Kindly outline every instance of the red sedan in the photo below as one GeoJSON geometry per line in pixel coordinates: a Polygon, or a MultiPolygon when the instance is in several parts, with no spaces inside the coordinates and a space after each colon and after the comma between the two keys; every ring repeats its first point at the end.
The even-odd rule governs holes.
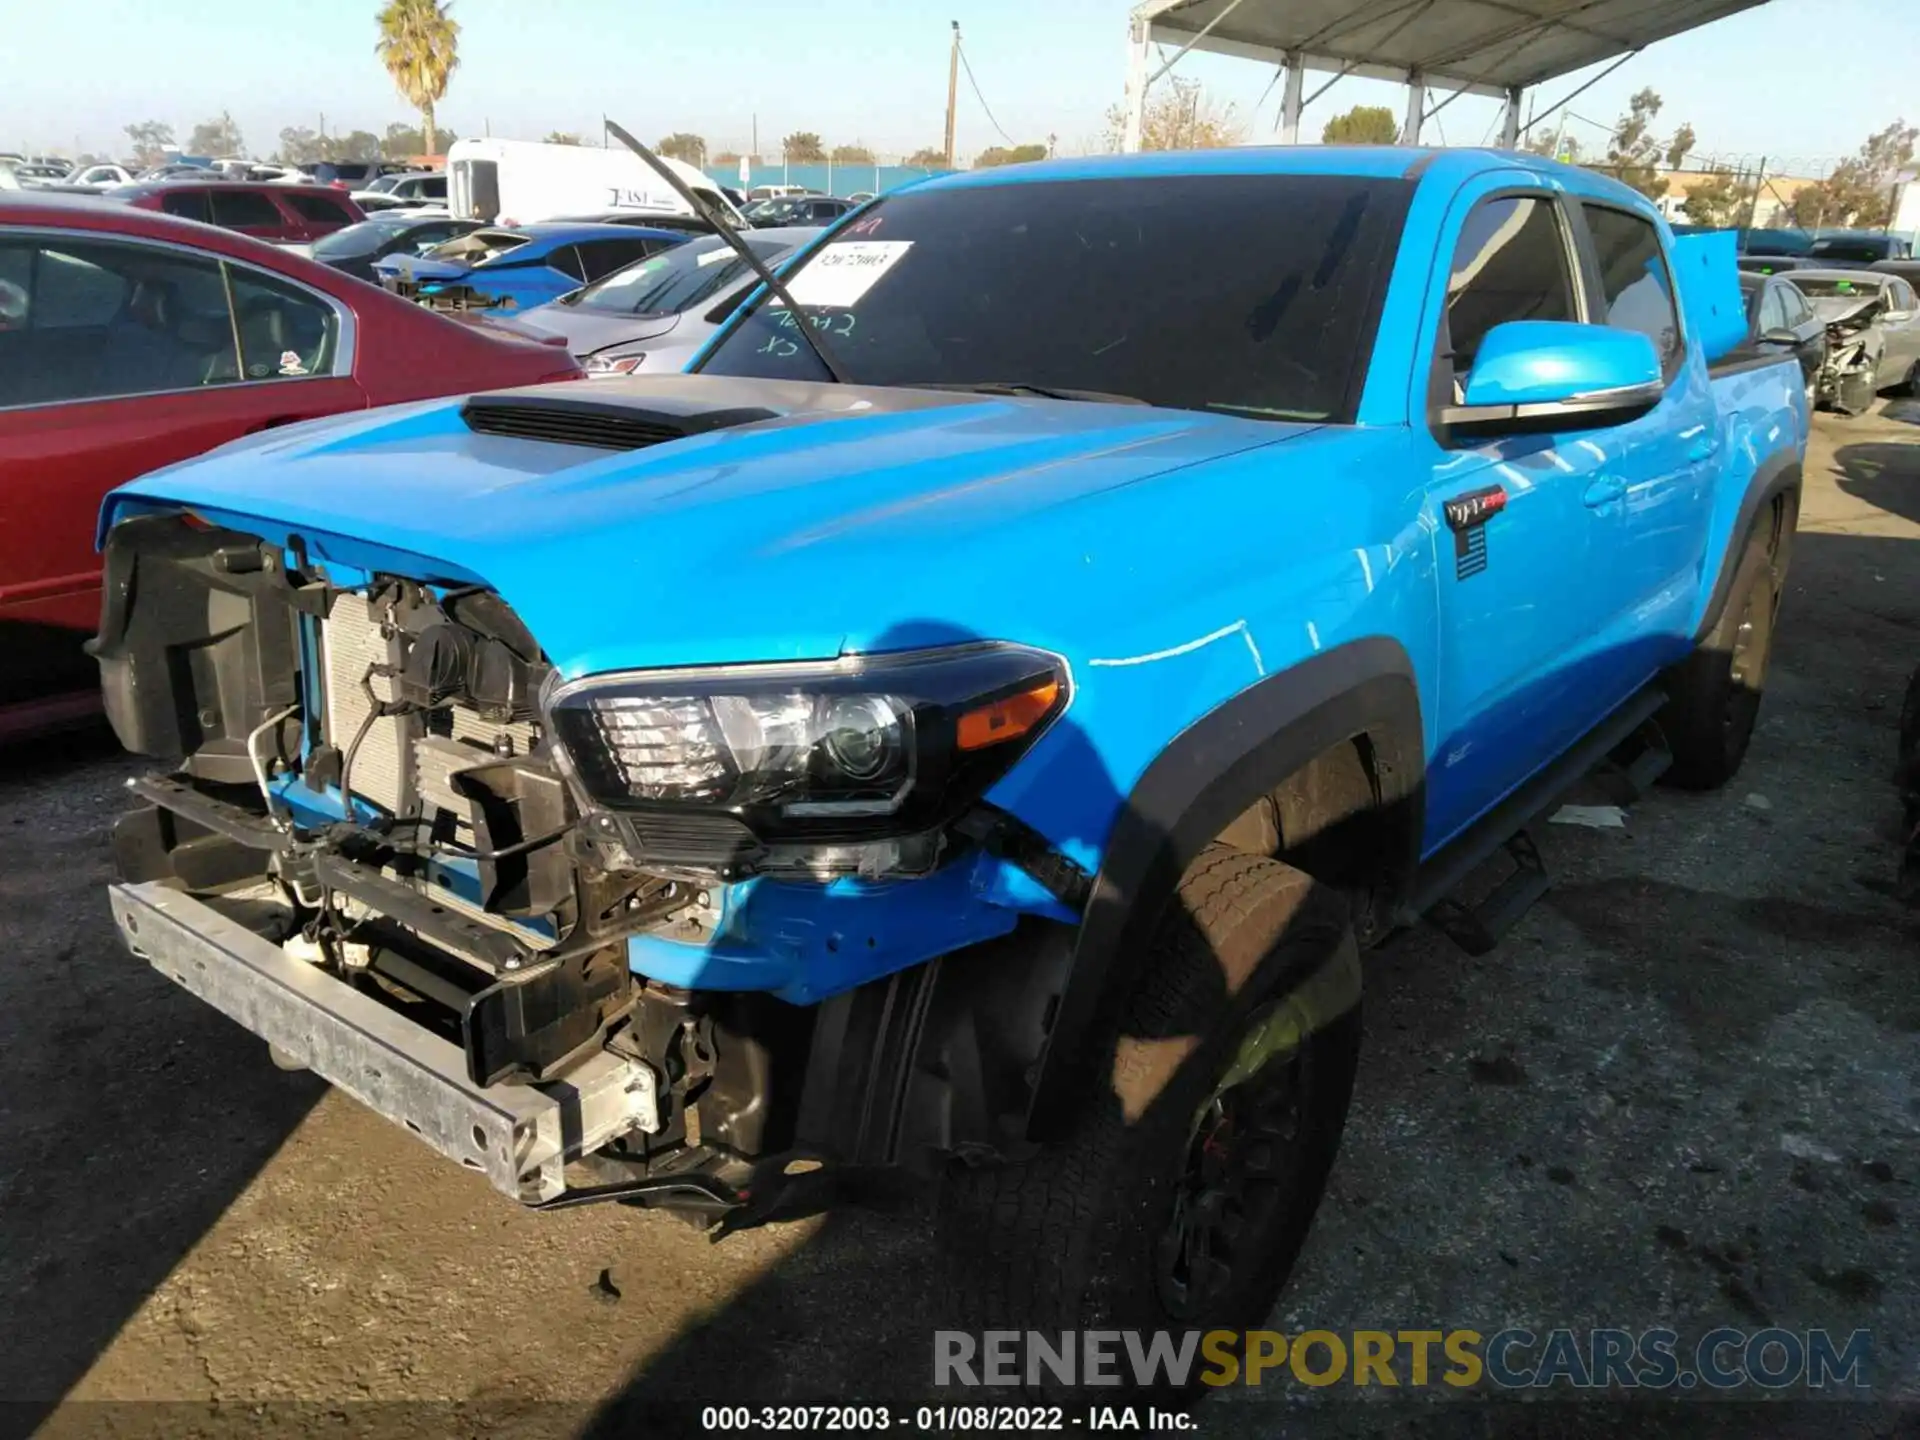
{"type": "Polygon", "coordinates": [[[367,407],[577,377],[578,367],[565,350],[444,317],[284,250],[217,228],[94,199],[7,191],[0,199],[0,740],[91,712],[97,677],[80,644],[96,630],[101,602],[94,534],[98,507],[110,487],[269,427],[367,407]]]}

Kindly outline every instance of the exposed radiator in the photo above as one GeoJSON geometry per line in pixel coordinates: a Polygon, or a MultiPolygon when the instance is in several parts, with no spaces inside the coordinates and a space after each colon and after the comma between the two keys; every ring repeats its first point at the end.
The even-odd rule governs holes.
{"type": "MultiPolygon", "coordinates": [[[[499,755],[526,756],[538,740],[535,727],[530,721],[501,725],[483,719],[468,706],[451,707],[451,736],[422,734],[417,717],[376,718],[356,752],[350,780],[357,797],[394,812],[417,792],[428,806],[452,807],[453,793],[447,777],[460,768],[463,751],[469,764],[483,764],[499,755]],[[403,746],[411,746],[413,763],[402,768],[403,746]]],[[[339,595],[321,629],[326,692],[326,737],[344,753],[367,716],[369,707],[362,681],[370,665],[397,665],[403,657],[403,640],[385,638],[366,598],[356,593],[339,595]]],[[[370,681],[375,696],[384,701],[393,698],[392,681],[378,674],[370,681]]]]}

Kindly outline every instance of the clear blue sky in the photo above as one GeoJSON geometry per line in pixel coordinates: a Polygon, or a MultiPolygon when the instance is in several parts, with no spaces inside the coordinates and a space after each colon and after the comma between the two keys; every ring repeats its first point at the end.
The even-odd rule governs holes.
{"type": "MultiPolygon", "coordinates": [[[[440,113],[458,132],[538,138],[553,128],[597,135],[603,111],[648,138],[684,128],[705,135],[714,149],[746,147],[757,111],[762,152],[777,154],[779,136],[797,128],[891,153],[942,143],[949,19],[960,20],[977,81],[1000,124],[1019,142],[1057,136],[1062,151],[1097,148],[1103,113],[1123,89],[1125,0],[846,0],[820,7],[783,0],[455,0],[463,60],[440,113]]],[[[150,118],[171,122],[182,141],[196,122],[230,109],[254,153],[269,154],[287,124],[373,130],[411,116],[373,56],[375,0],[17,0],[0,27],[0,148],[123,150],[122,124],[150,118]]],[[[1574,112],[1609,123],[1635,89],[1650,85],[1663,95],[1662,130],[1688,119],[1698,132],[1697,152],[1834,158],[1904,113],[1920,123],[1920,100],[1908,82],[1920,44],[1920,10],[1886,0],[1773,0],[1761,8],[1654,47],[1578,99],[1574,112]]],[[[1250,118],[1250,134],[1271,136],[1279,97],[1269,68],[1196,53],[1179,67],[1250,118]]],[[[1385,84],[1344,80],[1307,112],[1313,139],[1326,118],[1359,102],[1402,107],[1401,92],[1385,84]]],[[[1494,124],[1494,103],[1463,98],[1440,115],[1437,137],[1456,144],[1482,142],[1494,124]]],[[[969,155],[1001,139],[962,78],[958,149],[969,155]]],[[[1605,127],[1573,121],[1572,132],[1603,144],[1605,127]]],[[[1549,101],[1580,81],[1576,77],[1543,87],[1549,101]]]]}

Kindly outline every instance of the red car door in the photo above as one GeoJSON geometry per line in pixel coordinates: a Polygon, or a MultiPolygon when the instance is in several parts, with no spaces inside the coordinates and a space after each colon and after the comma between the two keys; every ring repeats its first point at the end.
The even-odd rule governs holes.
{"type": "Polygon", "coordinates": [[[98,679],[79,645],[97,629],[100,562],[93,546],[98,512],[106,491],[147,471],[187,459],[252,431],[365,406],[366,398],[347,367],[348,312],[324,296],[241,263],[135,240],[0,231],[0,737],[33,723],[47,696],[93,687],[98,679]]]}

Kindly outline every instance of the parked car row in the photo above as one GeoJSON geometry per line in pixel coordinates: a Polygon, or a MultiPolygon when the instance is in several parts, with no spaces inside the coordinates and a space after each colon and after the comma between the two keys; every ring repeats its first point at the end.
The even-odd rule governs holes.
{"type": "Polygon", "coordinates": [[[105,492],[123,481],[246,435],[346,410],[579,376],[580,368],[563,349],[495,328],[460,324],[279,247],[143,205],[121,205],[28,191],[0,197],[0,509],[0,532],[0,740],[97,708],[97,673],[79,647],[99,622],[99,560],[94,551],[94,520],[105,492]]]}
{"type": "Polygon", "coordinates": [[[1870,268],[1827,268],[1811,258],[1746,256],[1740,260],[1742,289],[1748,305],[1749,345],[1754,352],[1794,353],[1807,377],[1809,404],[1851,417],[1866,412],[1880,393],[1893,390],[1913,391],[1920,378],[1920,297],[1908,272],[1920,271],[1920,260],[1880,260],[1870,268]]]}

